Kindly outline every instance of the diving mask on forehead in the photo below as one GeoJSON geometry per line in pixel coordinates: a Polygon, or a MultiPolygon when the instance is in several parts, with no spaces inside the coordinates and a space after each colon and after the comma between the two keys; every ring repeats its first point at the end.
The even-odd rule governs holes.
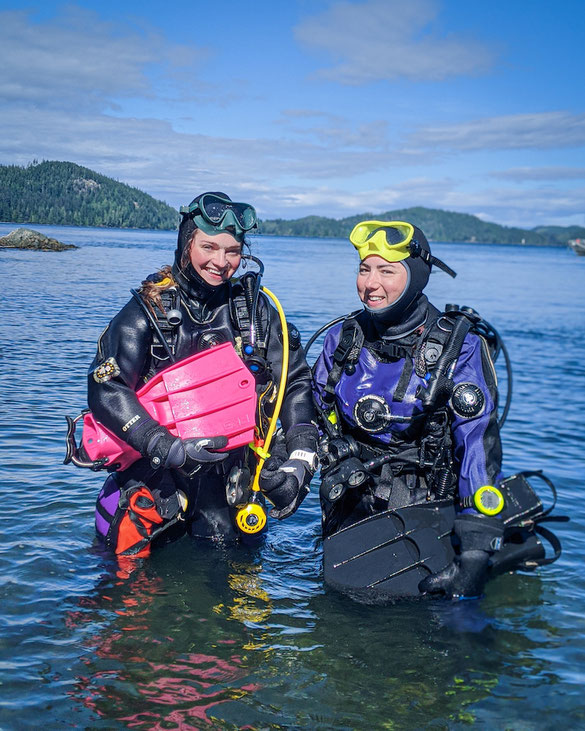
{"type": "Polygon", "coordinates": [[[410,256],[409,246],[414,234],[414,228],[411,223],[401,222],[364,221],[357,224],[352,231],[349,237],[351,242],[358,251],[361,260],[370,255],[378,255],[390,262],[400,261],[410,256]]]}
{"type": "Polygon", "coordinates": [[[195,225],[209,235],[215,235],[227,230],[231,227],[234,229],[236,239],[241,240],[246,232],[256,228],[258,224],[257,214],[253,206],[245,203],[235,202],[212,193],[207,193],[195,199],[189,206],[183,206],[179,209],[181,214],[192,216],[195,225]]]}
{"type": "Polygon", "coordinates": [[[456,273],[442,261],[432,255],[428,249],[424,247],[416,239],[414,226],[410,223],[398,221],[382,221],[372,220],[358,223],[351,232],[349,238],[351,243],[357,250],[362,261],[370,255],[377,255],[389,262],[397,262],[402,261],[410,257],[414,258],[419,257],[430,267],[435,265],[454,278],[456,273]]]}

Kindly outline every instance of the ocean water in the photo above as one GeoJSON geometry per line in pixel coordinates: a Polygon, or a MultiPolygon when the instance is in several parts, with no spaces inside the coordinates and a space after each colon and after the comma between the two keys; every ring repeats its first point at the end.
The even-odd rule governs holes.
{"type": "MultiPolygon", "coordinates": [[[[133,567],[119,565],[93,548],[93,504],[104,476],[64,465],[65,414],[76,415],[85,405],[85,376],[99,333],[145,275],[172,259],[175,235],[167,232],[36,227],[81,249],[59,253],[1,250],[3,304],[0,331],[0,728],[167,729],[366,729],[464,728],[519,729],[585,728],[585,571],[585,536],[583,430],[585,406],[585,260],[564,249],[436,243],[434,251],[459,272],[456,281],[439,272],[432,275],[428,295],[438,307],[449,301],[472,306],[500,330],[514,365],[514,399],[503,433],[506,472],[542,468],[559,489],[559,513],[570,515],[572,521],[555,527],[565,549],[559,561],[534,573],[507,575],[491,581],[481,602],[409,601],[385,607],[364,607],[323,588],[317,486],[291,520],[271,524],[266,542],[257,550],[199,546],[185,538],[133,567]]],[[[253,251],[266,262],[265,284],[280,297],[289,318],[306,337],[331,318],[359,307],[354,286],[356,262],[352,248],[344,241],[261,237],[253,240],[253,251]]],[[[0,236],[16,227],[0,223],[0,236]]],[[[502,390],[507,381],[500,363],[502,390]]]]}

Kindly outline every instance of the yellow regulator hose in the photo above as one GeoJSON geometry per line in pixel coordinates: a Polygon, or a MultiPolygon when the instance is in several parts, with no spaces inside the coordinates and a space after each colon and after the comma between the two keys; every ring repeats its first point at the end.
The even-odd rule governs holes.
{"type": "Polygon", "coordinates": [[[260,491],[259,482],[260,473],[266,460],[270,455],[269,451],[271,443],[277,424],[287,384],[289,360],[289,338],[287,322],[283,309],[277,297],[266,287],[262,286],[262,291],[273,301],[279,316],[282,333],[282,359],[280,380],[277,393],[277,399],[263,446],[252,447],[259,457],[257,468],[252,483],[252,500],[244,507],[239,510],[236,517],[237,526],[244,532],[250,534],[259,532],[266,525],[266,515],[261,505],[254,499],[260,491]]]}

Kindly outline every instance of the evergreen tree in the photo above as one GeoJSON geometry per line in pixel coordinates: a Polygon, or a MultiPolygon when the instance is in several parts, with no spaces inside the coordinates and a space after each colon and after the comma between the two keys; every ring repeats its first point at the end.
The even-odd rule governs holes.
{"type": "Polygon", "coordinates": [[[25,167],[15,166],[0,166],[0,220],[18,223],[42,223],[56,225],[66,225],[131,228],[176,229],[179,217],[175,209],[139,190],[70,162],[44,161],[40,163],[34,161],[25,167]]]}

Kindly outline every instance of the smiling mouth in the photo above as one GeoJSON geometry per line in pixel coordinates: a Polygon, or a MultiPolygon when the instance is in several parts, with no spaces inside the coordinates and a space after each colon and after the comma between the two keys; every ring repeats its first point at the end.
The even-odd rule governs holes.
{"type": "Polygon", "coordinates": [[[366,299],[366,301],[368,305],[373,307],[380,306],[384,301],[384,297],[380,296],[372,295],[368,295],[366,299]]]}
{"type": "Polygon", "coordinates": [[[225,270],[218,270],[213,268],[207,267],[206,266],[205,271],[205,272],[209,274],[210,276],[215,277],[221,279],[223,279],[225,275],[225,270]]]}

